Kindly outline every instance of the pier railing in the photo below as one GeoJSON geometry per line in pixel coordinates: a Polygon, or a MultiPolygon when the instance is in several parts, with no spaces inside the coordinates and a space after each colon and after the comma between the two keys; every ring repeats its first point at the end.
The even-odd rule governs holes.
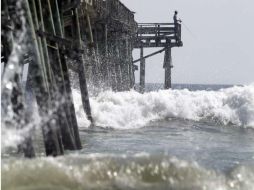
{"type": "Polygon", "coordinates": [[[137,33],[136,42],[135,46],[138,47],[142,46],[145,47],[165,47],[166,43],[170,42],[172,47],[173,46],[182,46],[181,37],[181,24],[177,23],[178,24],[172,23],[139,23],[137,33]]]}

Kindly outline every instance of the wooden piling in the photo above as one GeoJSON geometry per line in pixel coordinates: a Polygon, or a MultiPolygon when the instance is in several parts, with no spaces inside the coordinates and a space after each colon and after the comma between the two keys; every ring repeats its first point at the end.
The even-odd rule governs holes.
{"type": "Polygon", "coordinates": [[[171,68],[172,70],[171,59],[172,59],[171,56],[171,49],[170,45],[168,45],[165,50],[164,62],[164,66],[163,66],[165,70],[165,77],[164,88],[167,89],[171,88],[172,84],[171,86],[171,68]]]}
{"type": "MultiPolygon", "coordinates": [[[[76,146],[77,149],[81,149],[82,147],[78,129],[78,125],[75,113],[75,109],[73,101],[71,86],[70,81],[69,71],[68,66],[66,62],[65,51],[66,48],[64,47],[60,48],[59,47],[60,60],[61,66],[62,64],[63,77],[63,81],[65,89],[66,97],[66,104],[67,118],[69,121],[69,122],[71,129],[72,135],[74,139],[76,146]]],[[[62,5],[61,3],[59,4],[57,0],[54,0],[55,4],[55,8],[56,12],[55,16],[57,20],[56,24],[56,28],[62,38],[64,38],[64,34],[63,32],[64,30],[62,25],[61,16],[60,10],[62,9],[62,5]]]]}
{"type": "Polygon", "coordinates": [[[129,63],[130,59],[129,58],[128,41],[127,36],[124,36],[122,40],[121,45],[120,53],[122,73],[122,82],[123,90],[126,91],[130,89],[130,80],[129,75],[130,77],[129,63]]]}
{"type": "MultiPolygon", "coordinates": [[[[39,48],[35,32],[35,28],[33,22],[29,4],[28,0],[26,0],[26,5],[28,17],[28,21],[31,35],[31,48],[29,49],[29,53],[31,61],[29,65],[28,74],[28,79],[31,84],[39,107],[39,111],[40,115],[42,118],[49,117],[49,102],[50,104],[49,97],[49,92],[45,83],[45,75],[43,72],[42,65],[39,48]]],[[[59,137],[57,133],[56,122],[55,118],[53,120],[42,127],[46,154],[48,156],[55,156],[63,154],[61,141],[59,141],[59,137]]]]}
{"type": "Polygon", "coordinates": [[[117,91],[122,91],[122,79],[123,81],[122,75],[122,71],[121,67],[122,65],[120,55],[120,50],[119,48],[120,42],[121,41],[117,40],[117,35],[115,41],[114,39],[114,43],[113,47],[114,47],[113,53],[114,51],[115,61],[115,66],[116,82],[116,87],[117,91]]]}
{"type": "MultiPolygon", "coordinates": [[[[81,94],[82,101],[84,110],[86,114],[92,125],[93,125],[93,119],[92,117],[90,104],[88,91],[87,86],[85,68],[84,60],[84,56],[82,53],[78,58],[78,60],[77,60],[80,66],[79,69],[79,79],[81,94]]],[[[82,41],[80,31],[79,17],[78,10],[77,8],[73,10],[75,22],[76,30],[76,37],[79,43],[79,46],[80,50],[83,46],[82,45],[82,41]]]]}
{"type": "Polygon", "coordinates": [[[145,63],[144,54],[144,50],[142,46],[140,49],[140,92],[143,93],[145,92],[145,63]]]}
{"type": "Polygon", "coordinates": [[[110,39],[109,46],[110,55],[109,57],[110,61],[110,65],[109,65],[111,73],[111,87],[113,91],[117,91],[118,90],[117,86],[118,88],[117,72],[116,74],[117,70],[117,62],[115,50],[115,43],[114,38],[112,35],[110,39]]]}
{"type": "Polygon", "coordinates": [[[130,72],[129,76],[130,80],[130,88],[133,88],[135,84],[135,71],[133,62],[133,58],[132,53],[133,47],[132,40],[129,44],[129,49],[128,47],[129,53],[129,68],[130,72]]]}
{"type": "Polygon", "coordinates": [[[106,86],[108,87],[112,87],[111,84],[111,72],[109,58],[109,52],[108,31],[108,25],[106,24],[104,24],[104,51],[105,49],[104,54],[104,65],[105,71],[104,75],[105,73],[106,86]]]}
{"type": "MultiPolygon", "coordinates": [[[[75,143],[74,137],[71,125],[71,119],[69,118],[70,114],[68,113],[69,111],[66,101],[68,99],[66,89],[64,78],[63,68],[60,55],[59,45],[52,41],[50,45],[48,45],[48,49],[50,60],[52,70],[55,77],[57,89],[56,88],[55,94],[52,95],[56,97],[56,98],[58,110],[57,114],[60,125],[62,140],[65,149],[72,150],[76,150],[77,148],[76,144],[75,143]]],[[[57,16],[53,16],[52,5],[50,0],[45,1],[47,2],[43,1],[45,6],[44,13],[48,15],[48,19],[46,23],[45,22],[46,26],[47,31],[48,31],[54,35],[57,35],[56,31],[59,31],[60,35],[61,33],[61,28],[56,27],[60,25],[53,19],[58,17],[59,13],[57,13],[57,9],[54,9],[54,14],[57,16]]],[[[44,17],[46,18],[45,14],[44,17]]]]}

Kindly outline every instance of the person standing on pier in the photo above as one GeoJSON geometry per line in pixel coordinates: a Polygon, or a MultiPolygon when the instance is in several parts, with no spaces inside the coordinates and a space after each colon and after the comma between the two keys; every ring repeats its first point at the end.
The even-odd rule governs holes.
{"type": "Polygon", "coordinates": [[[176,42],[177,44],[179,40],[178,35],[178,24],[182,22],[179,18],[178,20],[177,14],[178,16],[178,11],[175,11],[173,19],[174,20],[175,32],[176,42]]]}

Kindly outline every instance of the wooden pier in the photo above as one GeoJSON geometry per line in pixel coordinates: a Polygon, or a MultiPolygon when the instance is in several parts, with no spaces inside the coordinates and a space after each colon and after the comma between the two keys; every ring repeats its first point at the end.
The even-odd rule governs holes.
{"type": "MultiPolygon", "coordinates": [[[[137,69],[136,62],[140,62],[140,91],[144,93],[145,85],[145,59],[158,53],[165,51],[164,67],[165,71],[165,88],[171,88],[171,48],[182,46],[181,37],[181,25],[163,23],[147,24],[137,24],[134,18],[134,14],[118,0],[1,0],[2,5],[1,46],[2,62],[4,66],[2,77],[2,117],[6,126],[13,125],[19,127],[24,127],[29,123],[29,119],[24,114],[26,108],[24,100],[24,91],[21,86],[22,72],[25,64],[29,65],[26,85],[26,89],[31,88],[36,99],[42,121],[42,128],[46,153],[47,156],[56,156],[64,154],[64,150],[77,150],[82,148],[73,101],[70,77],[70,70],[74,71],[78,77],[84,111],[93,127],[94,123],[89,100],[88,84],[101,88],[108,87],[115,91],[124,91],[132,89],[135,84],[134,73],[137,69]],[[162,47],[163,49],[148,56],[144,56],[144,49],[152,47],[162,47]],[[141,48],[140,60],[133,61],[132,52],[134,48],[141,48]]],[[[32,139],[27,135],[24,144],[20,146],[24,152],[26,157],[35,157],[32,139]]]]}
{"type": "Polygon", "coordinates": [[[140,59],[133,61],[133,63],[140,62],[140,92],[144,92],[145,88],[145,71],[146,59],[152,56],[156,55],[160,53],[165,52],[163,67],[165,70],[165,80],[164,85],[165,89],[171,88],[171,70],[173,67],[172,62],[171,49],[175,47],[181,47],[183,44],[181,40],[181,23],[138,23],[138,28],[134,45],[134,48],[140,48],[140,59]],[[162,48],[162,49],[144,57],[144,48],[162,48]]]}

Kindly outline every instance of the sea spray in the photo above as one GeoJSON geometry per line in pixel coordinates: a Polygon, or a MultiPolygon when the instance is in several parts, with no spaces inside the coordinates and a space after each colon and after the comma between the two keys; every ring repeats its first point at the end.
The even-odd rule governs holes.
{"type": "Polygon", "coordinates": [[[13,22],[12,30],[10,32],[6,33],[3,32],[2,35],[9,40],[10,51],[11,51],[5,66],[3,70],[2,76],[1,87],[1,128],[2,136],[1,143],[3,151],[7,147],[11,146],[15,146],[23,142],[28,135],[29,131],[32,129],[31,124],[27,122],[28,118],[26,118],[27,108],[24,102],[24,93],[19,80],[22,72],[24,57],[24,55],[27,51],[29,45],[27,35],[28,34],[26,18],[25,19],[24,1],[18,0],[15,2],[14,0],[15,6],[10,7],[12,11],[10,15],[13,22]]]}

